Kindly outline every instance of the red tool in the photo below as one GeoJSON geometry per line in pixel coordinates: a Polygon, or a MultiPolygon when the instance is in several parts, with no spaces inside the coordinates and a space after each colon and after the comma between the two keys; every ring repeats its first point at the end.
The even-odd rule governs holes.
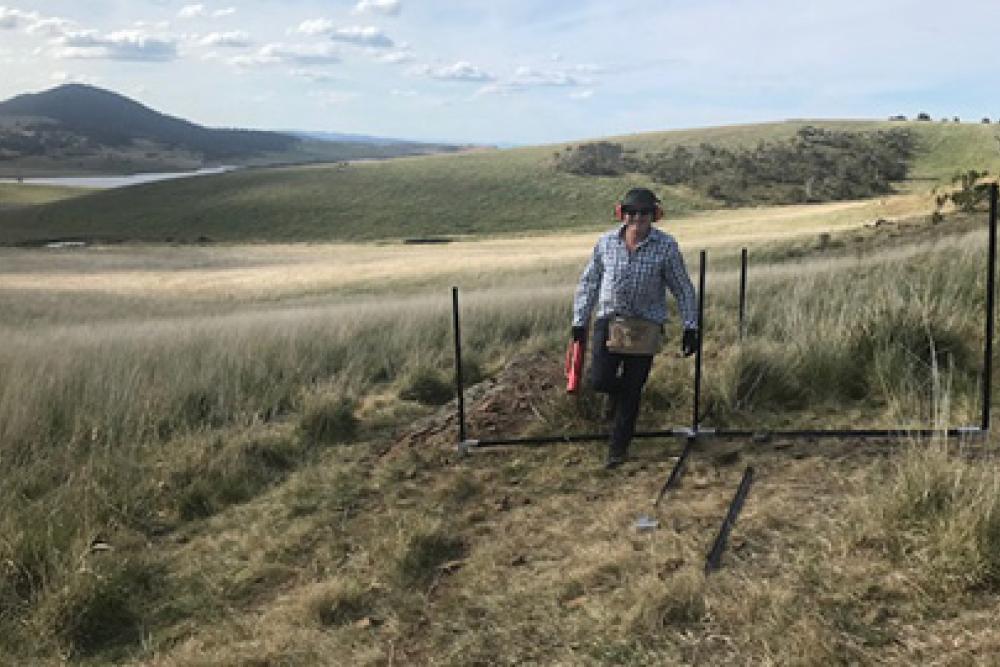
{"type": "Polygon", "coordinates": [[[582,341],[570,341],[566,354],[565,371],[567,381],[566,390],[569,394],[577,391],[580,385],[582,379],[585,348],[585,343],[582,341]]]}

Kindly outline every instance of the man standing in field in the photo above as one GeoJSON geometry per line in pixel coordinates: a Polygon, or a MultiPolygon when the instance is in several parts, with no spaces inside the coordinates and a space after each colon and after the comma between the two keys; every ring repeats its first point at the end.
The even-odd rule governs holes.
{"type": "Polygon", "coordinates": [[[589,319],[596,303],[596,318],[593,329],[591,382],[595,390],[608,394],[613,423],[606,468],[616,468],[625,461],[639,411],[640,396],[661,342],[667,316],[666,289],[670,290],[678,304],[683,326],[682,351],[685,356],[693,355],[698,345],[697,310],[694,289],[675,238],[651,225],[663,215],[657,197],[647,188],[634,188],[627,193],[616,209],[616,217],[624,223],[600,237],[576,289],[573,308],[572,335],[574,341],[586,341],[589,319]]]}

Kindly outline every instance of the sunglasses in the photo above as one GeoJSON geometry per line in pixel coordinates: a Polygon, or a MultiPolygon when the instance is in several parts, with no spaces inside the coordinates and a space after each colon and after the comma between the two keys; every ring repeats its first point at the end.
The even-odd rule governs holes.
{"type": "Polygon", "coordinates": [[[634,215],[643,216],[652,215],[654,211],[650,208],[624,208],[622,211],[624,215],[634,215]]]}

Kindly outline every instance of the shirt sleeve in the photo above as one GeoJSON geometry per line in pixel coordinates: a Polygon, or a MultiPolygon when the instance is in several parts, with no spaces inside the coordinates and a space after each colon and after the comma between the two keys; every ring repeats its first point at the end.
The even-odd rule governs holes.
{"type": "Polygon", "coordinates": [[[574,297],[572,326],[587,326],[594,305],[597,298],[604,270],[600,247],[600,241],[595,246],[592,257],[585,268],[579,280],[574,297]]]}
{"type": "Polygon", "coordinates": [[[671,242],[668,247],[664,267],[664,277],[667,285],[677,302],[683,324],[683,329],[697,329],[698,325],[696,296],[694,288],[687,271],[683,257],[676,242],[671,242]]]}

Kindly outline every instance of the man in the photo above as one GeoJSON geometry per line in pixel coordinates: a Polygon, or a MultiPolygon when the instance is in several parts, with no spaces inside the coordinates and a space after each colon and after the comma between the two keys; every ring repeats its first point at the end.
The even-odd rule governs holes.
{"type": "Polygon", "coordinates": [[[608,394],[610,411],[614,414],[606,468],[616,468],[625,461],[639,411],[640,394],[648,376],[667,318],[666,289],[670,290],[677,302],[683,325],[682,351],[685,356],[693,355],[698,345],[697,312],[695,293],[676,240],[651,224],[662,214],[657,197],[647,188],[635,188],[628,192],[619,205],[621,225],[601,236],[581,277],[574,298],[572,332],[574,341],[586,341],[588,323],[596,303],[596,317],[593,330],[591,382],[595,390],[608,394]]]}

